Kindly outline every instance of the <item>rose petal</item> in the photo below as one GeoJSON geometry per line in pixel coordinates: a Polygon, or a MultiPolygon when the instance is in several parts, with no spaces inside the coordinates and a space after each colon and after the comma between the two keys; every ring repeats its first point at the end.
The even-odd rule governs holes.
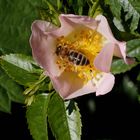
{"type": "Polygon", "coordinates": [[[71,24],[71,27],[73,27],[81,25],[89,27],[93,29],[97,28],[99,21],[96,20],[90,17],[86,16],[82,16],[70,14],[64,15],[66,14],[61,14],[60,17],[61,25],[65,27],[65,26],[68,22],[70,26],[71,24]]]}
{"type": "Polygon", "coordinates": [[[67,36],[67,35],[78,27],[83,27],[81,26],[85,27],[83,26],[89,27],[93,29],[97,28],[99,22],[94,19],[87,16],[81,16],[70,14],[61,14],[59,17],[60,22],[61,26],[58,30],[51,32],[51,35],[54,36],[67,36]]]}
{"type": "Polygon", "coordinates": [[[64,72],[58,77],[54,77],[52,74],[50,77],[52,81],[53,85],[53,86],[58,93],[64,98],[65,98],[77,90],[81,88],[82,88],[83,84],[83,80],[78,77],[76,73],[72,72],[64,72]]]}
{"type": "Polygon", "coordinates": [[[59,76],[62,71],[60,70],[56,64],[56,58],[57,60],[55,53],[55,39],[50,36],[48,36],[46,31],[52,31],[56,30],[55,26],[47,22],[43,21],[35,21],[32,25],[32,34],[30,40],[30,44],[32,48],[32,50],[33,56],[40,66],[41,66],[45,69],[47,69],[48,73],[53,74],[51,75],[59,76]]]}
{"type": "Polygon", "coordinates": [[[79,96],[93,92],[95,92],[95,87],[93,87],[93,84],[89,81],[85,86],[83,80],[78,77],[76,73],[72,72],[63,72],[60,77],[54,77],[52,76],[50,77],[52,81],[53,85],[53,86],[58,93],[59,93],[62,98],[67,99],[74,98],[78,96],[79,96]]]}
{"type": "Polygon", "coordinates": [[[110,43],[109,43],[105,45],[101,51],[97,56],[94,61],[94,66],[101,71],[105,72],[109,72],[110,70],[111,65],[112,61],[113,54],[114,50],[114,44],[110,43]]]}
{"type": "Polygon", "coordinates": [[[103,95],[111,91],[113,87],[115,82],[115,78],[112,74],[108,73],[104,73],[103,77],[100,82],[98,86],[97,87],[96,95],[98,96],[99,95],[103,95]]]}
{"type": "Polygon", "coordinates": [[[128,64],[132,64],[136,61],[132,58],[128,58],[126,55],[126,42],[120,42],[118,41],[115,47],[114,52],[114,56],[116,56],[124,59],[125,63],[128,64]]]}
{"type": "Polygon", "coordinates": [[[100,21],[99,25],[97,29],[97,31],[101,33],[108,41],[109,42],[113,43],[115,44],[114,53],[115,56],[119,57],[124,59],[125,63],[130,64],[134,63],[134,60],[132,59],[126,59],[126,42],[121,42],[115,39],[113,35],[107,20],[104,16],[100,15],[98,15],[95,19],[99,21],[100,21]]]}
{"type": "Polygon", "coordinates": [[[96,88],[93,84],[91,80],[89,82],[80,89],[72,93],[64,99],[70,99],[81,96],[91,93],[95,92],[96,90],[96,88]]]}
{"type": "Polygon", "coordinates": [[[99,25],[97,29],[97,31],[103,35],[109,42],[116,43],[116,40],[113,35],[107,20],[104,16],[100,15],[98,15],[95,19],[99,21],[100,21],[99,25]]]}

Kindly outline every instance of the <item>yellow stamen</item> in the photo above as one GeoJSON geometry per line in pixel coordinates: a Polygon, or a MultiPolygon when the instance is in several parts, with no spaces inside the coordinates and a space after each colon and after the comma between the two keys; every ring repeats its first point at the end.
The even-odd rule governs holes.
{"type": "Polygon", "coordinates": [[[68,60],[68,56],[63,57],[63,59],[60,57],[58,57],[57,63],[61,69],[61,67],[65,68],[65,71],[69,71],[76,72],[80,78],[82,78],[86,84],[89,80],[95,78],[95,82],[99,80],[101,76],[99,76],[101,72],[95,68],[94,64],[93,63],[95,58],[101,50],[103,45],[103,43],[105,40],[105,38],[98,32],[87,27],[79,27],[68,35],[64,37],[65,36],[61,36],[57,38],[57,44],[61,45],[61,46],[66,48],[66,46],[68,50],[72,50],[84,54],[89,61],[89,64],[87,65],[76,65],[71,62],[68,60]]]}

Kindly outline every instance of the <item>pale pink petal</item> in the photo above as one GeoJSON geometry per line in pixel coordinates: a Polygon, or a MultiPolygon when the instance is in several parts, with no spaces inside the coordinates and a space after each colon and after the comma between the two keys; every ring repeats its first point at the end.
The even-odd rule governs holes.
{"type": "Polygon", "coordinates": [[[134,63],[134,60],[132,59],[126,59],[126,42],[121,42],[115,39],[113,35],[107,20],[104,16],[100,15],[98,15],[95,19],[99,21],[100,21],[99,25],[97,29],[97,31],[101,33],[107,40],[107,42],[110,42],[115,44],[114,53],[115,56],[119,57],[124,59],[125,63],[129,64],[134,63]]]}
{"type": "Polygon", "coordinates": [[[111,43],[106,44],[104,47],[103,47],[101,51],[96,57],[94,61],[94,66],[101,71],[105,72],[109,72],[110,70],[111,65],[112,61],[113,54],[115,45],[111,43]]]}
{"type": "Polygon", "coordinates": [[[100,15],[98,15],[95,19],[101,22],[99,24],[97,30],[97,31],[103,35],[109,42],[116,43],[117,40],[115,39],[113,35],[107,20],[104,16],[100,15]]]}
{"type": "Polygon", "coordinates": [[[81,25],[92,28],[92,29],[96,29],[98,25],[99,21],[96,20],[90,17],[86,16],[82,16],[70,14],[64,15],[66,14],[61,14],[60,17],[61,25],[65,27],[65,26],[68,22],[71,27],[76,27],[80,25],[81,25]]]}
{"type": "Polygon", "coordinates": [[[96,90],[95,84],[94,86],[91,80],[89,81],[88,82],[88,83],[84,85],[81,89],[79,89],[76,91],[70,94],[68,94],[70,95],[65,98],[66,99],[70,99],[81,96],[91,93],[95,92],[96,90]]]}
{"type": "Polygon", "coordinates": [[[81,16],[69,14],[61,14],[59,17],[60,23],[61,25],[59,29],[55,31],[51,32],[50,36],[51,35],[55,37],[56,36],[66,36],[73,31],[78,27],[79,29],[79,27],[83,28],[81,27],[85,28],[83,27],[89,27],[93,29],[97,28],[99,22],[94,19],[87,16],[81,16]]]}
{"type": "Polygon", "coordinates": [[[57,77],[51,76],[50,77],[52,81],[53,86],[58,93],[59,93],[62,98],[67,99],[74,98],[78,96],[79,96],[93,92],[95,92],[95,88],[90,81],[85,85],[84,86],[84,81],[80,78],[78,77],[76,73],[72,72],[64,72],[60,75],[62,76],[57,77]]]}
{"type": "Polygon", "coordinates": [[[124,59],[125,63],[128,64],[132,64],[136,61],[132,58],[128,58],[126,55],[126,42],[119,42],[119,40],[115,46],[114,52],[114,56],[116,56],[124,59]]]}
{"type": "Polygon", "coordinates": [[[47,32],[56,30],[55,26],[47,22],[43,21],[35,21],[32,25],[32,34],[30,40],[30,44],[32,48],[32,50],[33,56],[40,66],[47,70],[48,72],[49,73],[56,76],[60,75],[61,71],[60,70],[56,64],[55,46],[56,46],[55,42],[55,38],[52,37],[46,34],[47,32]]]}
{"type": "Polygon", "coordinates": [[[59,27],[57,27],[51,23],[46,21],[40,20],[35,20],[32,24],[32,25],[31,29],[34,25],[34,28],[38,28],[38,30],[41,30],[43,32],[50,32],[55,30],[59,27]]]}
{"type": "Polygon", "coordinates": [[[97,96],[106,94],[107,93],[111,91],[113,87],[115,82],[115,78],[112,74],[108,73],[104,73],[103,77],[99,82],[98,86],[97,87],[96,94],[97,96]]]}
{"type": "Polygon", "coordinates": [[[50,74],[50,77],[52,81],[53,86],[58,93],[64,98],[68,97],[68,96],[79,89],[83,87],[83,83],[84,84],[82,79],[79,78],[76,73],[72,72],[64,72],[58,77],[54,77],[53,75],[51,76],[50,74]]]}
{"type": "Polygon", "coordinates": [[[112,74],[108,73],[102,73],[102,77],[103,76],[98,82],[97,84],[96,82],[96,86],[92,80],[91,80],[80,89],[66,97],[65,99],[69,99],[74,98],[76,97],[85,95],[91,93],[96,92],[96,94],[97,96],[106,94],[107,93],[111,91],[113,87],[115,82],[115,78],[112,74]]]}

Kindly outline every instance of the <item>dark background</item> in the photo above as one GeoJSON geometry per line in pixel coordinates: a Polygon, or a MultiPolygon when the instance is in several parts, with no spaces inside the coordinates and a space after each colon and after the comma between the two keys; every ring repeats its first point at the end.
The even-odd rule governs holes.
{"type": "MultiPolygon", "coordinates": [[[[140,124],[140,105],[137,100],[132,100],[130,97],[123,93],[119,92],[119,78],[117,82],[115,85],[114,89],[109,93],[103,96],[99,96],[97,97],[93,94],[86,95],[75,99],[79,106],[82,118],[82,140],[123,140],[127,139],[134,140],[139,140],[140,138],[139,128],[140,124]]],[[[0,129],[1,127],[0,133],[2,140],[9,140],[9,138],[15,140],[32,140],[32,137],[30,135],[27,124],[25,116],[26,112],[26,108],[23,104],[12,103],[12,112],[11,114],[7,114],[2,112],[0,114],[0,129]]],[[[54,140],[54,138],[53,138],[50,133],[50,140],[54,140]]]]}

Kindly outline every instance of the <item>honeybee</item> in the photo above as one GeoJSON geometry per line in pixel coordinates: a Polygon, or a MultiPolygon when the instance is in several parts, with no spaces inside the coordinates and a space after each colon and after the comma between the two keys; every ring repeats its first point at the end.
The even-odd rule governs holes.
{"type": "Polygon", "coordinates": [[[71,62],[75,65],[78,65],[83,66],[88,65],[90,63],[88,58],[82,53],[75,50],[69,48],[67,44],[61,45],[63,44],[58,44],[56,47],[56,52],[55,50],[56,55],[63,59],[66,59],[64,58],[69,59],[67,60],[71,62]]]}

